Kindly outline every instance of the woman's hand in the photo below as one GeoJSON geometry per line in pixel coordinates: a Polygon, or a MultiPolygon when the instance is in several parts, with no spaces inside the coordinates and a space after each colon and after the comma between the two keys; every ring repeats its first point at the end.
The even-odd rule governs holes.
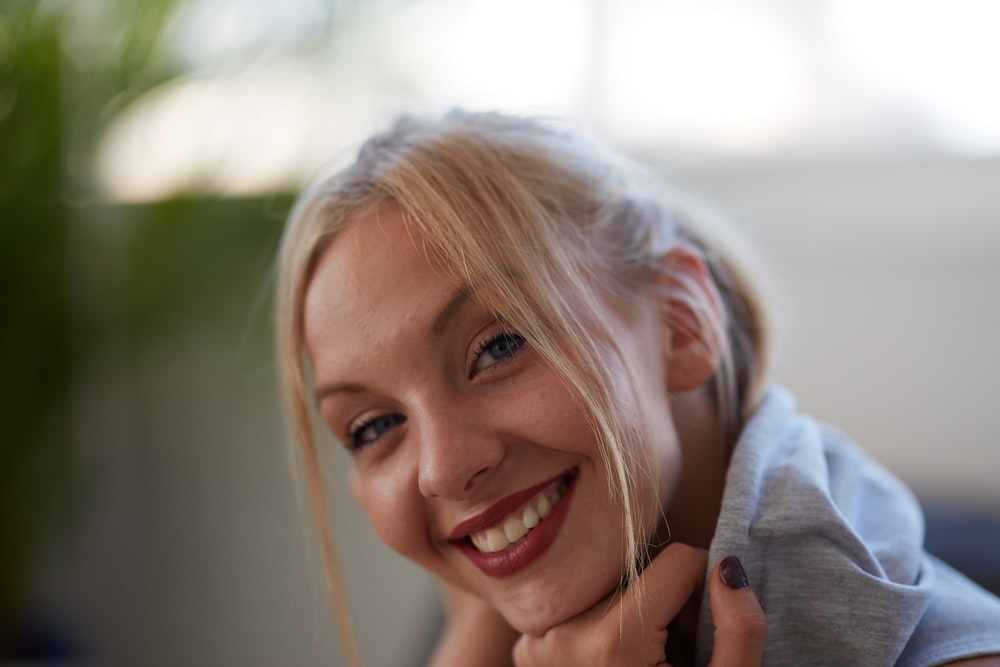
{"type": "Polygon", "coordinates": [[[441,582],[447,614],[446,625],[429,663],[430,667],[465,667],[469,665],[480,667],[510,667],[512,649],[520,634],[509,626],[499,613],[485,601],[450,584],[441,582]]]}
{"type": "Polygon", "coordinates": [[[739,560],[730,556],[717,563],[711,575],[709,598],[714,627],[714,645],[710,667],[758,667],[762,662],[767,632],[766,616],[747,579],[739,560]]]}
{"type": "MultiPolygon", "coordinates": [[[[697,619],[685,616],[685,609],[703,587],[706,552],[681,544],[669,546],[653,560],[640,577],[616,602],[608,598],[581,614],[549,630],[540,637],[522,636],[515,645],[513,656],[516,667],[546,667],[571,664],[629,667],[667,665],[666,649],[672,623],[682,624],[697,619]]],[[[759,666],[763,655],[766,626],[765,616],[737,561],[726,558],[713,569],[709,598],[715,626],[715,646],[711,664],[715,667],[744,667],[759,666]],[[727,578],[725,586],[720,575],[720,565],[727,578]]]]}

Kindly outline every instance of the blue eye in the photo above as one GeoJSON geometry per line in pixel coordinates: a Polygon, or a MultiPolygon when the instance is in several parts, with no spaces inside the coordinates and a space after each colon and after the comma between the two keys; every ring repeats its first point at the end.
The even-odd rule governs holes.
{"type": "Polygon", "coordinates": [[[513,355],[526,344],[525,338],[518,333],[502,333],[483,342],[474,360],[474,372],[480,372],[513,355]]]}
{"type": "Polygon", "coordinates": [[[369,444],[373,443],[386,433],[396,426],[404,421],[403,416],[398,414],[390,414],[374,418],[363,423],[351,432],[349,437],[352,449],[357,449],[369,444]]]}

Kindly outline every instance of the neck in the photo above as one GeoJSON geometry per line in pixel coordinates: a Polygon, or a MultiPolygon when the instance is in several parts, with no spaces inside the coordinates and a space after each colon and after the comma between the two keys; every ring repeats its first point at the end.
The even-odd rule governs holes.
{"type": "Polygon", "coordinates": [[[670,540],[681,542],[700,548],[708,548],[714,534],[721,504],[732,443],[728,442],[713,401],[707,391],[703,388],[675,396],[672,410],[675,427],[680,441],[682,456],[678,487],[666,513],[667,524],[670,540]]]}

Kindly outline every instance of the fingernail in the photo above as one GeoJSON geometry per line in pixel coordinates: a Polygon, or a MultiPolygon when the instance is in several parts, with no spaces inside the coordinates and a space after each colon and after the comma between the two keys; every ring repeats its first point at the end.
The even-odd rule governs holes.
{"type": "Polygon", "coordinates": [[[739,559],[735,556],[728,556],[721,561],[720,566],[720,578],[722,582],[727,588],[734,589],[741,589],[746,588],[749,584],[745,571],[739,559]]]}

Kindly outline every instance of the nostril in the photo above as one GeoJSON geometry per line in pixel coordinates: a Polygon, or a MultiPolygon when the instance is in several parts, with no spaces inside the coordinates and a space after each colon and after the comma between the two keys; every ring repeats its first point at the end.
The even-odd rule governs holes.
{"type": "Polygon", "coordinates": [[[469,425],[448,420],[448,414],[443,408],[440,412],[421,411],[415,416],[411,410],[408,421],[408,431],[415,443],[416,471],[420,492],[427,498],[436,497],[452,499],[467,499],[471,494],[480,492],[505,457],[506,447],[502,439],[489,432],[483,426],[469,425]]]}
{"type": "Polygon", "coordinates": [[[474,474],[467,482],[464,489],[467,494],[472,491],[480,480],[483,478],[490,468],[483,468],[474,474]]]}

